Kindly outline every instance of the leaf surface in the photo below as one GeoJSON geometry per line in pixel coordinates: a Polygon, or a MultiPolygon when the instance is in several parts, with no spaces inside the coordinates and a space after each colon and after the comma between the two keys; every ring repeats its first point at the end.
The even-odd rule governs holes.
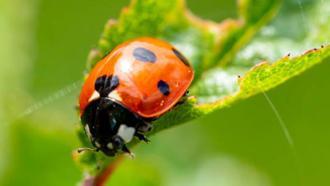
{"type": "MultiPolygon", "coordinates": [[[[256,63],[236,63],[234,59],[241,48],[245,46],[261,28],[273,18],[280,6],[281,0],[262,1],[258,0],[238,0],[238,19],[228,19],[220,23],[200,19],[185,8],[184,0],[169,0],[165,1],[153,0],[133,0],[129,6],[123,10],[118,20],[110,20],[106,25],[98,46],[90,52],[86,69],[90,70],[97,62],[117,45],[129,39],[146,36],[160,38],[173,44],[189,59],[195,69],[196,75],[191,91],[191,95],[185,103],[176,107],[161,117],[153,123],[154,129],[148,136],[160,131],[206,115],[262,92],[273,88],[298,75],[313,66],[325,60],[330,54],[329,45],[318,49],[313,49],[301,55],[294,57],[286,56],[272,63],[266,62],[256,63]]],[[[85,152],[81,154],[75,154],[75,159],[90,176],[99,176],[114,159],[106,157],[101,153],[93,153],[85,152]]],[[[80,127],[78,133],[81,140],[85,146],[91,146],[83,131],[80,127]]],[[[137,140],[128,145],[135,146],[137,140]]]]}

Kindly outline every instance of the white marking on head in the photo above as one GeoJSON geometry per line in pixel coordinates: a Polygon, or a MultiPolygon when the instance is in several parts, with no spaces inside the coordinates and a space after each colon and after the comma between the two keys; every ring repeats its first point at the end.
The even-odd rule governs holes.
{"type": "Polygon", "coordinates": [[[118,91],[114,90],[115,91],[111,91],[108,95],[108,97],[118,101],[122,101],[122,99],[120,95],[119,96],[118,91]]]}
{"type": "Polygon", "coordinates": [[[86,124],[85,127],[85,131],[86,133],[90,140],[92,137],[88,124],[86,124]]]}
{"type": "Polygon", "coordinates": [[[135,128],[133,127],[128,127],[127,125],[123,124],[121,124],[118,130],[117,135],[121,137],[125,142],[126,143],[130,142],[133,138],[135,132],[135,128]]]}
{"type": "Polygon", "coordinates": [[[88,100],[89,102],[93,100],[98,99],[100,96],[100,94],[95,90],[88,100]]]}
{"type": "Polygon", "coordinates": [[[107,144],[107,148],[109,149],[113,149],[113,144],[111,142],[107,144]]]}

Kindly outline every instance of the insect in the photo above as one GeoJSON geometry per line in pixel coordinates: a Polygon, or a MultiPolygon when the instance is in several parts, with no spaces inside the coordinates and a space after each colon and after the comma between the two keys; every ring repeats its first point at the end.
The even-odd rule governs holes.
{"type": "Polygon", "coordinates": [[[185,57],[171,45],[164,41],[152,38],[138,38],[126,42],[119,45],[94,66],[86,79],[79,97],[80,117],[86,133],[97,151],[100,150],[108,156],[114,156],[120,151],[131,154],[126,144],[130,142],[134,136],[141,140],[149,142],[145,134],[153,128],[150,122],[158,118],[179,103],[185,95],[194,77],[194,71],[185,57]]]}

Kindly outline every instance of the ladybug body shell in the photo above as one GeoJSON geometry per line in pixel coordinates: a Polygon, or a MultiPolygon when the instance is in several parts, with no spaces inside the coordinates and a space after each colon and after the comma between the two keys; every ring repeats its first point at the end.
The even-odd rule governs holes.
{"type": "Polygon", "coordinates": [[[163,114],[174,106],[186,92],[192,81],[194,73],[192,68],[184,57],[174,48],[169,44],[160,40],[149,38],[139,38],[121,44],[99,62],[97,63],[88,76],[80,94],[80,113],[82,114],[87,105],[95,98],[99,96],[95,92],[97,79],[103,76],[111,76],[113,81],[115,81],[116,87],[106,96],[119,102],[131,111],[143,118],[156,118],[163,114]]]}

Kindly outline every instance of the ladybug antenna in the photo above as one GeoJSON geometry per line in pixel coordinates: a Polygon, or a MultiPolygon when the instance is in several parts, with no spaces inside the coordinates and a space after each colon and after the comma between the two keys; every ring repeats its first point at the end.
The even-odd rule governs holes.
{"type": "Polygon", "coordinates": [[[99,150],[95,148],[83,147],[82,148],[78,148],[77,151],[79,153],[87,151],[93,152],[97,152],[99,150]]]}

